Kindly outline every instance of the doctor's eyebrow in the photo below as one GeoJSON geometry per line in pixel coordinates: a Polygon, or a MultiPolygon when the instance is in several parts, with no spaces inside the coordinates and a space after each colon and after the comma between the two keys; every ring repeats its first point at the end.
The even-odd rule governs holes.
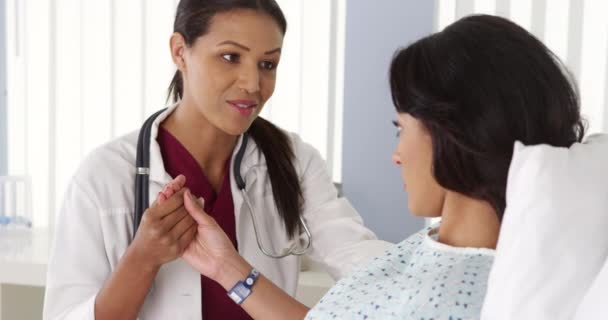
{"type": "Polygon", "coordinates": [[[395,120],[393,120],[391,121],[394,126],[398,128],[402,126],[395,120]]]}
{"type": "MultiPolygon", "coordinates": [[[[225,45],[233,45],[238,47],[246,51],[250,51],[251,49],[243,45],[231,40],[227,40],[218,44],[218,46],[225,45]]],[[[281,47],[277,48],[264,52],[265,55],[269,55],[274,53],[276,52],[280,53],[281,51],[281,47]]]]}

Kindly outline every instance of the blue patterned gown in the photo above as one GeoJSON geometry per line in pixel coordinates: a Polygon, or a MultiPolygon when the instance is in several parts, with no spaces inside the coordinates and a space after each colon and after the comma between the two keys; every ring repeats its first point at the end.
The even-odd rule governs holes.
{"type": "Polygon", "coordinates": [[[485,294],[489,272],[493,261],[494,250],[479,248],[461,248],[445,245],[437,241],[437,225],[424,229],[386,251],[384,255],[377,257],[365,267],[340,280],[336,284],[307,315],[306,319],[396,319],[439,320],[478,319],[485,294]]]}

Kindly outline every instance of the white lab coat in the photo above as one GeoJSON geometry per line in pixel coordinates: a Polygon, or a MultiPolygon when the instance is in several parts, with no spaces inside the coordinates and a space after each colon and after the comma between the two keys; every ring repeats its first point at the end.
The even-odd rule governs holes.
{"type": "MultiPolygon", "coordinates": [[[[62,209],[58,216],[49,260],[44,309],[44,319],[94,319],[94,303],[96,295],[128,247],[133,234],[134,180],[137,131],[109,143],[94,151],[82,164],[72,179],[66,193],[62,209]]],[[[321,262],[333,277],[338,278],[370,258],[383,252],[390,243],[377,240],[374,234],[363,226],[362,219],[345,198],[339,198],[319,152],[292,133],[292,141],[296,157],[296,169],[300,178],[304,199],[303,214],[313,236],[312,249],[308,255],[314,260],[321,262]]],[[[140,311],[139,319],[201,319],[201,300],[200,275],[180,258],[161,267],[140,311]]],[[[256,210],[262,240],[265,245],[276,252],[288,246],[288,239],[276,208],[264,158],[254,142],[250,139],[240,169],[246,181],[246,190],[256,210]]],[[[250,215],[235,182],[231,164],[231,188],[234,203],[238,250],[243,257],[273,282],[291,295],[295,295],[300,265],[300,257],[290,256],[279,260],[266,257],[258,248],[250,215]]],[[[150,149],[150,183],[149,196],[152,202],[163,186],[171,180],[164,168],[159,146],[156,139],[159,123],[172,111],[172,107],[157,118],[153,127],[150,149]]],[[[232,156],[232,163],[241,140],[232,156]]]]}

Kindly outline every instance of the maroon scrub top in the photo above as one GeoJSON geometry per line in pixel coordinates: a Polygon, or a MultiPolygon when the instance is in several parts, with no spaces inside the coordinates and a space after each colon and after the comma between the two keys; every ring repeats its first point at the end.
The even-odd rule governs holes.
{"type": "MultiPolygon", "coordinates": [[[[186,186],[195,197],[204,197],[204,210],[214,218],[230,239],[235,247],[238,248],[237,243],[234,208],[230,184],[230,158],[226,163],[225,175],[218,194],[216,193],[196,160],[176,138],[163,128],[159,127],[157,140],[159,144],[166,172],[173,178],[181,174],[186,177],[186,186]]],[[[252,319],[243,309],[229,298],[224,288],[213,280],[201,275],[202,305],[203,320],[230,319],[252,319]]]]}

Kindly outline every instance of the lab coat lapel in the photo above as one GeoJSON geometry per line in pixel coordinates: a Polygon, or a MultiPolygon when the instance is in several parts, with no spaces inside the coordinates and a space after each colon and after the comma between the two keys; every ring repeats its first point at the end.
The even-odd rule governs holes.
{"type": "Polygon", "coordinates": [[[156,118],[151,128],[150,151],[150,164],[149,187],[149,203],[151,204],[156,198],[157,194],[161,191],[163,187],[171,181],[172,177],[166,172],[159,144],[156,139],[157,138],[160,124],[163,121],[174,111],[178,104],[176,103],[167,108],[167,109],[156,118]]]}

